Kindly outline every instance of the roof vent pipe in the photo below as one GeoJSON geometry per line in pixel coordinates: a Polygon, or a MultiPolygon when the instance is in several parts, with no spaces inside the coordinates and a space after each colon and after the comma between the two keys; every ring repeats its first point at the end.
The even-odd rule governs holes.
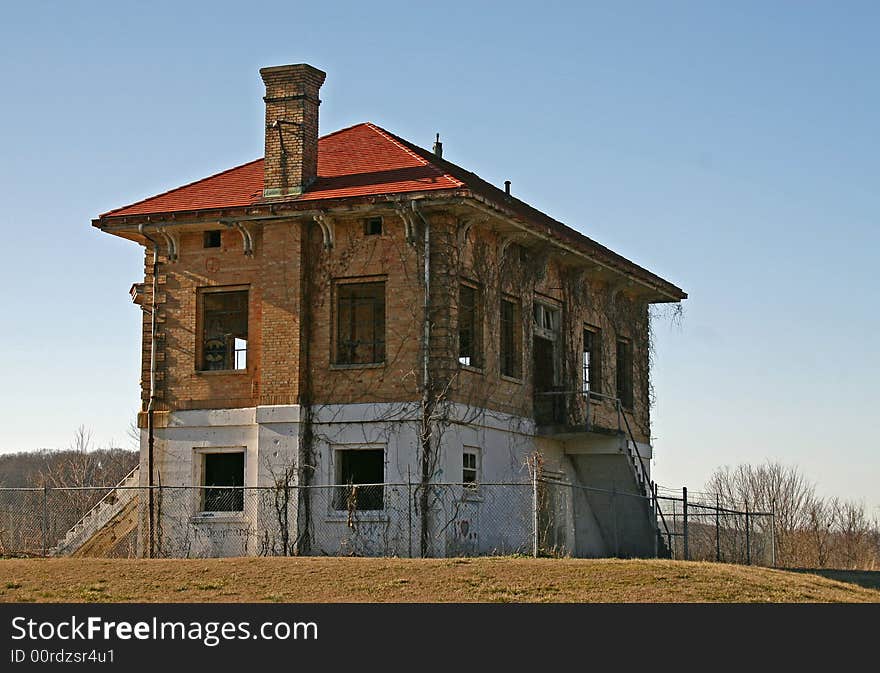
{"type": "Polygon", "coordinates": [[[510,193],[511,181],[509,180],[505,180],[504,182],[505,190],[505,194],[509,196],[511,192],[510,193]]]}
{"type": "Polygon", "coordinates": [[[433,153],[438,157],[442,158],[443,150],[442,144],[440,141],[440,137],[438,132],[433,146],[433,153]]]}

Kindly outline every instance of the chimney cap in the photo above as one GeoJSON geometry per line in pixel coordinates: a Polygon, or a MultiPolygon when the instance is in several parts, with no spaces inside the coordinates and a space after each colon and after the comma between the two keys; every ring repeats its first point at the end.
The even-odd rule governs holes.
{"type": "Polygon", "coordinates": [[[299,64],[293,64],[265,67],[260,69],[260,75],[264,80],[268,77],[276,78],[278,75],[294,79],[300,79],[311,78],[317,80],[322,84],[326,76],[325,72],[309,64],[301,63],[299,64]]]}

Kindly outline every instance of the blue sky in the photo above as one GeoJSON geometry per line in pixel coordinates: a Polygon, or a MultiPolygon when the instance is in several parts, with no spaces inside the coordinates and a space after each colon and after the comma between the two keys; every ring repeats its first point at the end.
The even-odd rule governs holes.
{"type": "Polygon", "coordinates": [[[0,28],[0,216],[6,252],[0,271],[0,347],[4,363],[0,396],[0,451],[65,446],[79,423],[92,428],[99,444],[122,443],[137,405],[139,317],[126,292],[142,271],[139,247],[95,231],[89,220],[102,212],[262,155],[261,66],[308,61],[329,73],[322,94],[322,133],[368,119],[426,147],[439,130],[447,157],[499,185],[510,178],[515,194],[689,291],[682,325],[659,324],[655,373],[655,475],[665,486],[699,488],[716,466],[771,459],[798,465],[822,490],[880,507],[880,443],[877,269],[880,252],[880,85],[880,4],[864,2],[433,3],[223,3],[30,2],[7,5],[0,28]]]}

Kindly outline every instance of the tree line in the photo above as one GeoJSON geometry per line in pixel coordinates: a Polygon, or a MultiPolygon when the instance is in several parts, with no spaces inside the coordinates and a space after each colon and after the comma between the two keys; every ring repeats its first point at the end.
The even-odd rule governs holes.
{"type": "Polygon", "coordinates": [[[744,464],[734,467],[725,466],[716,470],[704,489],[724,502],[735,503],[754,511],[773,512],[777,565],[784,567],[880,570],[880,519],[861,502],[834,497],[824,497],[817,494],[816,484],[804,476],[796,466],[787,466],[772,461],[758,465],[744,464]]]}

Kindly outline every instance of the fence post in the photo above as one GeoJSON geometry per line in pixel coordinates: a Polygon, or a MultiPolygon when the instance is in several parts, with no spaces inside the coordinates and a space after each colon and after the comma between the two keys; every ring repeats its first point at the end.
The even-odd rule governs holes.
{"type": "Polygon", "coordinates": [[[775,523],[775,512],[772,512],[770,516],[771,522],[771,561],[772,567],[776,567],[777,563],[776,554],[776,546],[775,523]]]}
{"type": "Polygon", "coordinates": [[[656,534],[654,542],[654,557],[659,558],[661,532],[658,517],[658,505],[656,484],[652,479],[650,483],[651,497],[651,503],[653,515],[653,524],[656,530],[656,534]]]}
{"type": "Polygon", "coordinates": [[[538,520],[538,487],[537,464],[537,460],[535,460],[532,477],[533,484],[533,551],[533,557],[537,558],[539,553],[539,544],[538,537],[539,533],[538,528],[539,527],[538,520]]]}
{"type": "Polygon", "coordinates": [[[49,486],[44,484],[42,500],[42,519],[41,523],[42,545],[42,555],[47,557],[48,551],[48,502],[49,486]]]}
{"type": "Polygon", "coordinates": [[[690,560],[689,555],[689,541],[688,518],[688,494],[687,487],[682,487],[683,513],[683,556],[685,561],[690,560]]]}
{"type": "Polygon", "coordinates": [[[746,500],[745,507],[745,525],[746,547],[746,561],[747,565],[751,565],[750,533],[750,515],[749,510],[748,503],[746,500]]]}
{"type": "Polygon", "coordinates": [[[412,524],[412,514],[413,506],[411,473],[409,465],[407,467],[407,486],[408,500],[407,504],[408,518],[408,554],[409,558],[412,558],[412,537],[413,533],[412,524]]]}
{"type": "Polygon", "coordinates": [[[716,532],[716,562],[721,562],[720,531],[720,496],[716,493],[716,510],[715,514],[716,532]]]}

